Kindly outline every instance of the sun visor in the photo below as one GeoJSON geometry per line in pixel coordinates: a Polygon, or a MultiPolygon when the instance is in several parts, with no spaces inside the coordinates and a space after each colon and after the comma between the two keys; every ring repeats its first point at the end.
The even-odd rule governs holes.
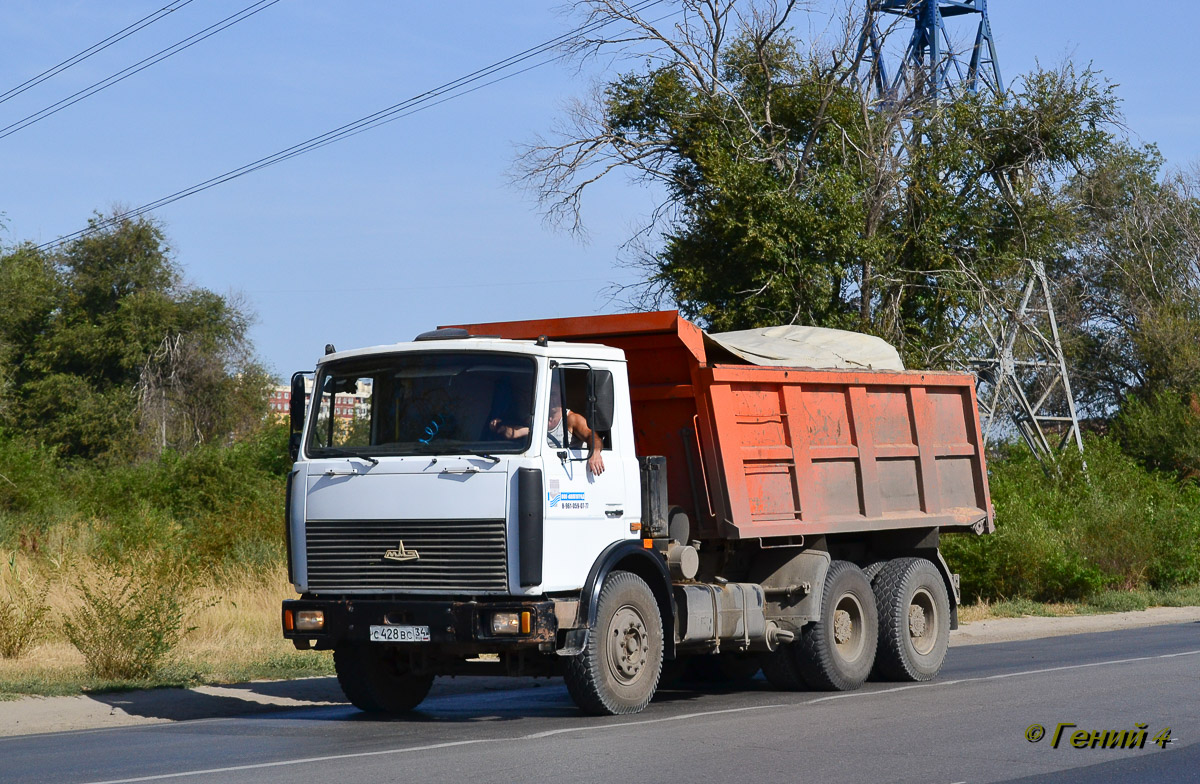
{"type": "Polygon", "coordinates": [[[896,349],[879,337],[854,332],[809,326],[786,325],[773,327],[709,334],[704,335],[706,353],[711,364],[723,362],[722,352],[754,365],[852,369],[890,370],[904,370],[903,363],[896,349]]]}

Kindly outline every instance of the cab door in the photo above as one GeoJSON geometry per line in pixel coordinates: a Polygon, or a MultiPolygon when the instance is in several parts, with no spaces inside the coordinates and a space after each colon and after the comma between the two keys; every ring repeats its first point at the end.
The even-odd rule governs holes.
{"type": "Polygon", "coordinates": [[[637,470],[631,444],[622,444],[620,428],[614,427],[597,432],[602,441],[601,457],[604,463],[604,471],[597,475],[588,469],[589,444],[577,438],[568,438],[563,444],[568,416],[563,415],[561,433],[553,425],[555,408],[585,416],[587,410],[588,372],[604,368],[574,363],[552,366],[551,381],[539,402],[540,438],[545,493],[543,579],[543,591],[580,589],[596,557],[612,542],[630,537],[630,515],[638,511],[625,508],[628,464],[631,459],[637,470]]]}

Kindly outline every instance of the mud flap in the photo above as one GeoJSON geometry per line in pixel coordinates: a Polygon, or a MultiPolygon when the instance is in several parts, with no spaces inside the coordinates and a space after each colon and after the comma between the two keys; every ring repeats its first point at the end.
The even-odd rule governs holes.
{"type": "Polygon", "coordinates": [[[563,646],[556,651],[557,655],[568,657],[576,656],[582,653],[588,642],[589,636],[589,628],[572,629],[565,632],[564,642],[563,646]]]}

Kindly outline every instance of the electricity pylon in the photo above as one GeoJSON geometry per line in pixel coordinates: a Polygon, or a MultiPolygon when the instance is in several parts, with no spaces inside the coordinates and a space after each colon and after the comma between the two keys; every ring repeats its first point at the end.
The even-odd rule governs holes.
{"type": "Polygon", "coordinates": [[[1044,264],[1032,260],[1019,302],[1015,308],[996,303],[992,295],[982,291],[984,317],[981,324],[991,345],[988,357],[971,357],[979,382],[978,400],[985,444],[1004,434],[1006,424],[1012,425],[1045,467],[1054,463],[1061,451],[1073,445],[1082,454],[1084,446],[1044,264]]]}
{"type": "Polygon", "coordinates": [[[987,10],[987,0],[868,0],[858,47],[859,83],[868,86],[879,100],[891,100],[899,95],[916,92],[937,100],[964,90],[974,93],[984,84],[1001,97],[1005,91],[987,10]],[[978,16],[976,32],[969,59],[964,60],[967,51],[956,51],[946,24],[947,18],[978,16]],[[902,58],[889,69],[884,43],[895,24],[905,18],[913,20],[913,29],[902,58]],[[894,18],[893,23],[880,26],[889,16],[894,18]]]}

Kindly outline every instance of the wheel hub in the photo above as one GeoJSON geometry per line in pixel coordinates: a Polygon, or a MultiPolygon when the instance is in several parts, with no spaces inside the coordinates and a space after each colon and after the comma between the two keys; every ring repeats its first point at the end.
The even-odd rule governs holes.
{"type": "Polygon", "coordinates": [[[833,645],[838,656],[845,662],[857,662],[865,652],[864,612],[863,605],[853,592],[847,591],[837,598],[830,620],[833,645]]]}
{"type": "Polygon", "coordinates": [[[835,611],[834,616],[834,635],[835,641],[839,644],[843,644],[847,642],[851,639],[853,632],[853,623],[850,613],[845,610],[840,609],[835,611]]]}
{"type": "Polygon", "coordinates": [[[919,638],[924,636],[927,628],[927,622],[925,614],[922,608],[916,605],[911,605],[909,609],[909,628],[911,636],[915,638],[919,638]]]}
{"type": "Polygon", "coordinates": [[[911,598],[908,609],[908,627],[913,650],[920,655],[929,655],[937,645],[938,633],[942,620],[939,615],[935,601],[929,591],[922,587],[916,590],[911,598]]]}
{"type": "Polygon", "coordinates": [[[640,614],[628,607],[623,607],[615,614],[610,625],[610,660],[614,671],[622,680],[631,681],[641,672],[646,663],[649,646],[649,635],[640,614]]]}

